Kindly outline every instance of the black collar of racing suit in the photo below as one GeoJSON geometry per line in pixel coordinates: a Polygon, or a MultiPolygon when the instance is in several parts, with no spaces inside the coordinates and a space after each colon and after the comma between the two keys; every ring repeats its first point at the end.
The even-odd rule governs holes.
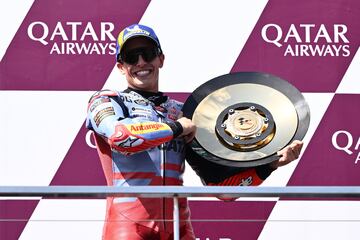
{"type": "Polygon", "coordinates": [[[161,92],[153,92],[143,91],[135,89],[129,87],[122,92],[129,93],[132,91],[137,93],[148,100],[154,103],[155,105],[156,106],[160,106],[160,104],[165,103],[168,99],[168,97],[163,94],[165,93],[161,92]]]}
{"type": "MultiPolygon", "coordinates": [[[[126,93],[135,92],[150,101],[154,103],[157,114],[159,114],[163,116],[162,112],[167,111],[166,109],[160,106],[161,104],[166,102],[168,100],[168,96],[164,96],[163,92],[158,92],[154,93],[154,92],[143,91],[135,89],[129,87],[122,92],[126,93]],[[158,110],[157,107],[161,108],[163,110],[158,110]]],[[[179,136],[183,131],[182,125],[177,121],[174,122],[166,122],[172,130],[173,132],[173,137],[175,138],[179,136]]]]}

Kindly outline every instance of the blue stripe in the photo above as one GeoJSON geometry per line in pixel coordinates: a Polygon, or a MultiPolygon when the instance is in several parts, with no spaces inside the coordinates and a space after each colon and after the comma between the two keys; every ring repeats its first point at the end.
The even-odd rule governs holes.
{"type": "Polygon", "coordinates": [[[158,165],[155,164],[150,157],[148,152],[144,151],[144,152],[137,153],[129,156],[125,156],[119,153],[113,152],[112,151],[113,165],[113,171],[117,173],[120,172],[153,172],[158,174],[160,170],[159,169],[158,165]]]}
{"type": "Polygon", "coordinates": [[[171,170],[166,170],[165,175],[166,177],[170,177],[178,179],[182,179],[182,174],[177,171],[171,170]]]}
{"type": "Polygon", "coordinates": [[[183,162],[178,155],[174,156],[168,156],[168,153],[166,156],[166,163],[176,164],[181,166],[183,162]]]}
{"type": "Polygon", "coordinates": [[[133,197],[124,197],[122,198],[115,198],[113,199],[113,203],[125,203],[130,202],[134,202],[139,198],[133,197]]]}
{"type": "Polygon", "coordinates": [[[148,186],[151,181],[151,179],[140,179],[134,178],[132,179],[127,179],[113,180],[114,187],[115,186],[121,187],[136,186],[148,186]]]}

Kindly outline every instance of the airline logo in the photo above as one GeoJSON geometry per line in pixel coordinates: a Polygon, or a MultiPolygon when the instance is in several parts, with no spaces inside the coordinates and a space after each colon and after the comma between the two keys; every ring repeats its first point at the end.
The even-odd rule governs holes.
{"type": "Polygon", "coordinates": [[[309,56],[318,56],[325,57],[329,56],[333,57],[335,56],[350,57],[350,48],[349,41],[347,36],[348,28],[345,24],[316,24],[312,23],[294,24],[290,24],[290,27],[286,27],[286,28],[274,23],[263,25],[261,32],[262,39],[266,42],[275,45],[276,47],[284,49],[284,56],[300,56],[304,57],[309,56]]]}
{"type": "Polygon", "coordinates": [[[332,136],[332,144],[334,148],[340,151],[342,151],[348,155],[352,156],[356,156],[355,157],[354,163],[357,164],[360,159],[360,150],[359,152],[360,144],[360,138],[359,136],[356,142],[356,138],[351,132],[344,130],[340,130],[335,132],[332,136]]]}
{"type": "Polygon", "coordinates": [[[116,51],[116,40],[113,34],[114,24],[110,22],[101,22],[95,25],[91,22],[57,22],[54,27],[49,26],[46,22],[38,21],[29,23],[27,30],[27,34],[30,39],[38,42],[45,46],[50,45],[49,54],[67,55],[92,54],[100,55],[109,54],[114,55],[116,51]]]}

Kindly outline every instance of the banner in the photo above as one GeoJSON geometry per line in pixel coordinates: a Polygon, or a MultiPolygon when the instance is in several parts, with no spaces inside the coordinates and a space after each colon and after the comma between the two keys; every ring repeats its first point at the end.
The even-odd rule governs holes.
{"type": "MultiPolygon", "coordinates": [[[[360,96],[360,54],[358,50],[360,42],[360,2],[355,0],[303,0],[214,1],[118,0],[28,0],[20,2],[6,1],[1,2],[0,97],[1,106],[0,129],[0,186],[106,185],[94,144],[84,124],[88,99],[93,93],[101,89],[124,90],[127,82],[115,65],[115,51],[117,34],[125,27],[133,23],[140,23],[151,26],[159,37],[165,56],[165,63],[160,72],[160,90],[181,101],[185,101],[191,92],[203,83],[215,77],[232,72],[260,72],[272,74],[286,80],[301,91],[310,107],[311,119],[309,130],[305,136],[303,150],[299,159],[275,171],[262,185],[267,186],[360,186],[360,128],[358,123],[360,96]]],[[[194,230],[198,240],[273,239],[358,239],[360,203],[352,200],[256,199],[242,199],[227,203],[216,199],[190,199],[194,230]]],[[[105,213],[105,199],[88,200],[72,199],[37,199],[1,198],[0,203],[0,239],[100,239],[105,213]]],[[[184,177],[184,186],[202,186],[201,181],[188,165],[184,177]]]]}

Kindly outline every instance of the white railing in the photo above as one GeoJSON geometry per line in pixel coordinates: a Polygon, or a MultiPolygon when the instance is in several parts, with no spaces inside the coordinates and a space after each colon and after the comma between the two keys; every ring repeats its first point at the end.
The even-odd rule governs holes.
{"type": "Polygon", "coordinates": [[[165,197],[174,199],[173,213],[174,237],[175,240],[179,239],[179,218],[178,197],[211,197],[226,198],[249,197],[277,197],[310,198],[360,198],[360,187],[346,186],[324,186],[306,187],[302,186],[286,187],[240,187],[218,186],[196,187],[170,186],[139,186],[127,187],[91,186],[0,186],[0,197],[39,197],[70,198],[74,197],[89,198],[102,198],[111,196],[118,197],[141,197],[154,198],[165,197]]]}

